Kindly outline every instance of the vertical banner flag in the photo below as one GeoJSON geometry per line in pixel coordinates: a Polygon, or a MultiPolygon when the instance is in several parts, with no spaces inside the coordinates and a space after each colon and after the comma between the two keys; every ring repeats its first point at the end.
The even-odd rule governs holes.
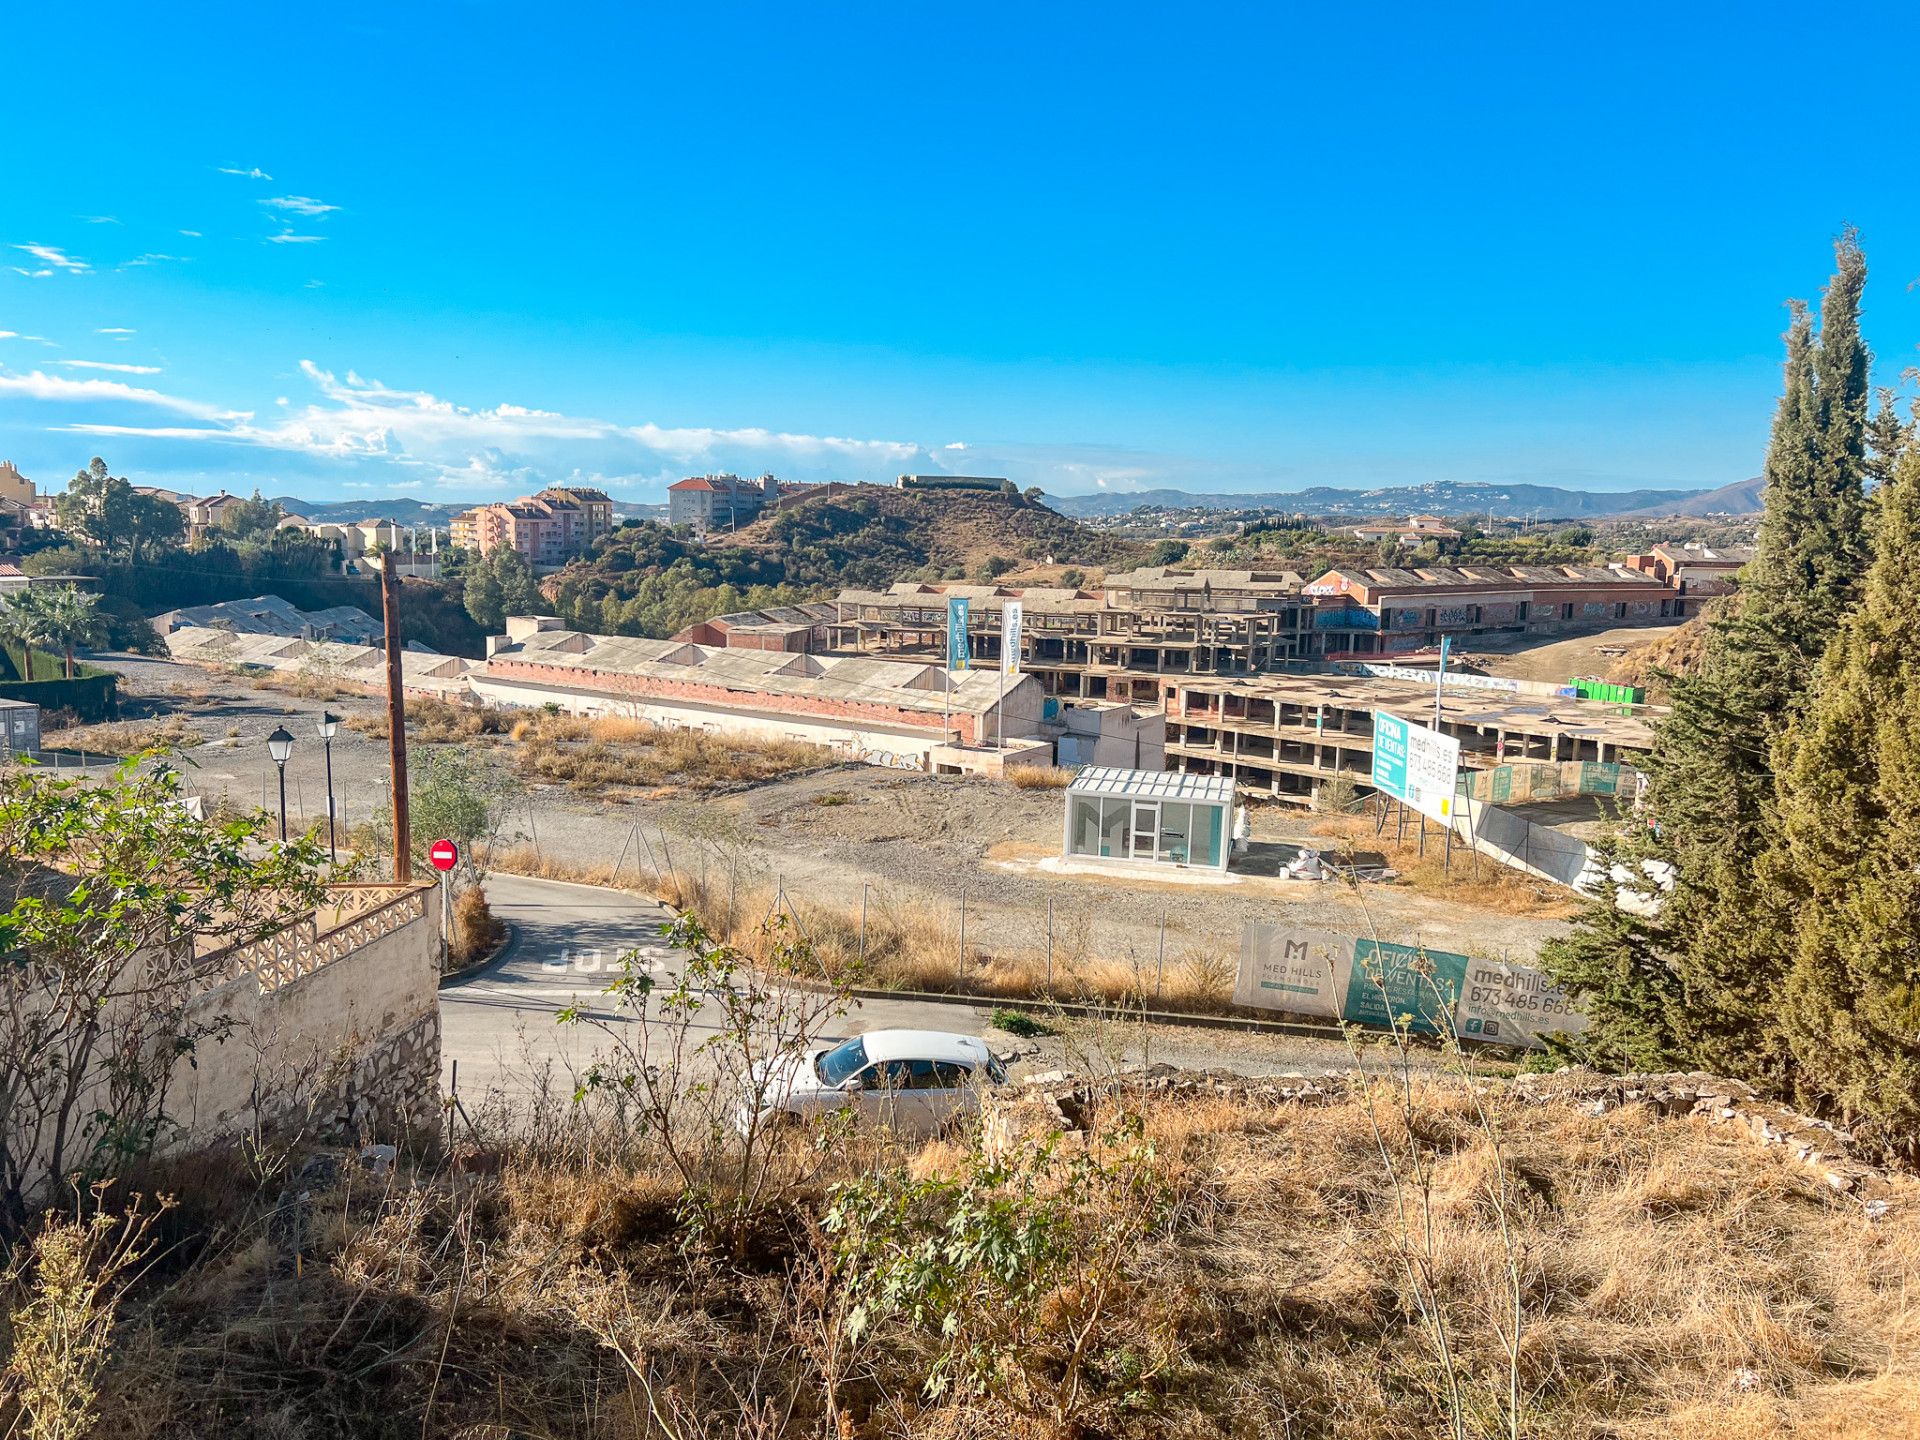
{"type": "Polygon", "coordinates": [[[1001,643],[1002,660],[1001,667],[1003,675],[1015,675],[1019,673],[1021,650],[1021,634],[1023,618],[1023,606],[1020,600],[1008,600],[1003,603],[1002,612],[1003,621],[1001,643]]]}
{"type": "Polygon", "coordinates": [[[969,652],[968,637],[969,597],[951,595],[948,599],[947,649],[947,669],[952,670],[964,670],[968,668],[969,652]]]}

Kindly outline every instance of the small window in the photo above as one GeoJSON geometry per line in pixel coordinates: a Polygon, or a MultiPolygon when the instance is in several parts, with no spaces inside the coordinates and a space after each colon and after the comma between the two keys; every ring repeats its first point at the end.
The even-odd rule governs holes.
{"type": "Polygon", "coordinates": [[[877,1062],[862,1073],[863,1088],[870,1090],[903,1090],[915,1087],[911,1071],[912,1062],[901,1060],[877,1062]]]}
{"type": "Polygon", "coordinates": [[[964,1088],[971,1082],[971,1072],[968,1067],[954,1062],[939,1062],[928,1060],[916,1060],[911,1062],[910,1088],[918,1090],[946,1090],[964,1088]]]}

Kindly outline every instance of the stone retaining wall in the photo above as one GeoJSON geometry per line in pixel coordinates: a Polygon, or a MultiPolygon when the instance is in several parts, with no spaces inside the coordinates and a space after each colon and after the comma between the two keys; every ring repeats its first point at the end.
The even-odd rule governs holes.
{"type": "MultiPolygon", "coordinates": [[[[1615,1076],[1568,1068],[1557,1073],[1473,1081],[1483,1089],[1527,1105],[1565,1105],[1597,1117],[1622,1106],[1646,1106],[1665,1116],[1702,1118],[1710,1126],[1729,1126],[1765,1148],[1776,1148],[1807,1167],[1830,1190],[1859,1199],[1872,1215],[1883,1212],[1889,1187],[1914,1178],[1883,1169],[1861,1158],[1848,1131],[1760,1096],[1746,1084],[1698,1072],[1615,1076]]],[[[989,1106],[986,1126],[989,1143],[1009,1143],[1025,1130],[1036,1101],[1047,1123],[1062,1129],[1082,1129],[1083,1115],[1098,1095],[1176,1098],[1232,1098],[1271,1104],[1325,1104],[1348,1099],[1355,1093],[1355,1076],[1294,1074],[1254,1078],[1217,1071],[1184,1071],[1156,1064],[1097,1080],[1058,1070],[1028,1077],[1024,1086],[1004,1087],[989,1106]]]]}

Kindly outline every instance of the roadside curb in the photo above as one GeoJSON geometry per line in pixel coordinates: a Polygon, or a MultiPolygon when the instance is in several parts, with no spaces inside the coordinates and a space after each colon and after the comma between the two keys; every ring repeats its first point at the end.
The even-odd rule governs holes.
{"type": "Polygon", "coordinates": [[[1249,1033],[1343,1040],[1346,1032],[1338,1025],[1318,1025],[1302,1021],[1276,1021],[1243,1016],[1219,1016],[1180,1012],[1146,1011],[1076,1002],[934,992],[857,988],[847,991],[854,998],[1018,1010],[1036,1017],[1054,1014],[1083,1018],[1124,1019],[1171,1026],[1239,1031],[1249,1033]]]}
{"type": "Polygon", "coordinates": [[[514,944],[518,937],[518,931],[510,921],[501,920],[504,932],[501,942],[484,956],[471,962],[457,970],[443,973],[438,980],[439,988],[444,988],[451,983],[468,978],[496,961],[514,944]]]}

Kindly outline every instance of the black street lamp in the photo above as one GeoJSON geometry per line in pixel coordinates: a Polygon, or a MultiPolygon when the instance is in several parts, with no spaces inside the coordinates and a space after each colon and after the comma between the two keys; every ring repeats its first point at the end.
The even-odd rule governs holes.
{"type": "Polygon", "coordinates": [[[337,864],[337,846],[335,824],[335,806],[331,765],[331,741],[336,733],[339,717],[323,710],[317,726],[319,735],[325,748],[325,764],[330,861],[337,864]]]}
{"type": "Polygon", "coordinates": [[[290,756],[295,737],[281,725],[266,738],[270,756],[279,768],[279,835],[283,843],[287,840],[285,767],[290,756]]]}

